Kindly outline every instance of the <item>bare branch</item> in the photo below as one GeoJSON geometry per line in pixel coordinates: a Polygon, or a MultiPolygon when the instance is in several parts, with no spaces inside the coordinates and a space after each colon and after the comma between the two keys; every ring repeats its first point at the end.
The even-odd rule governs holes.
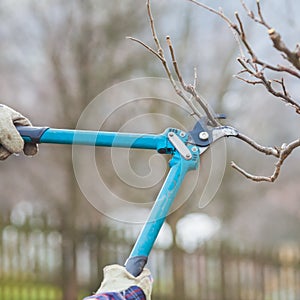
{"type": "Polygon", "coordinates": [[[275,69],[275,71],[289,73],[291,75],[296,77],[300,79],[300,73],[292,69],[285,66],[280,65],[276,66],[279,68],[277,69],[275,69]]]}
{"type": "Polygon", "coordinates": [[[255,15],[254,12],[250,10],[247,6],[244,1],[240,1],[242,2],[242,5],[250,18],[254,21],[262,25],[268,29],[272,28],[265,22],[265,21],[262,15],[261,7],[260,5],[260,1],[258,0],[256,1],[257,7],[258,19],[255,15]]]}
{"type": "Polygon", "coordinates": [[[196,90],[196,75],[194,75],[194,84],[186,84],[183,78],[179,69],[174,50],[170,37],[168,35],[166,38],[172,60],[172,64],[176,75],[181,87],[179,87],[174,79],[171,71],[169,67],[155,29],[155,25],[154,20],[151,9],[150,0],[147,0],[147,10],[153,39],[156,45],[157,50],[155,50],[140,40],[132,37],[127,38],[131,40],[137,42],[157,57],[161,62],[173,87],[176,92],[188,105],[192,111],[192,115],[196,115],[199,119],[203,116],[193,102],[193,98],[199,104],[208,118],[210,125],[215,126],[220,125],[214,113],[206,102],[201,98],[196,90]],[[187,98],[186,92],[192,96],[187,98]]]}
{"type": "MultiPolygon", "coordinates": [[[[248,42],[242,21],[237,12],[234,14],[237,20],[237,24],[231,21],[222,11],[218,11],[206,5],[195,0],[187,0],[221,17],[238,36],[249,54],[250,58],[246,59],[242,51],[240,51],[243,57],[238,60],[240,64],[242,64],[244,70],[252,76],[256,77],[259,81],[251,81],[243,79],[239,76],[237,78],[242,80],[247,83],[252,84],[262,84],[267,90],[271,94],[287,103],[294,108],[297,113],[300,113],[300,104],[290,95],[286,92],[286,87],[284,87],[283,91],[278,91],[273,88],[269,79],[267,79],[264,73],[264,69],[268,69],[275,72],[285,73],[300,79],[300,73],[296,70],[290,67],[279,65],[274,66],[258,58],[249,42],[248,42]],[[258,71],[257,66],[263,67],[258,71]]],[[[294,67],[298,69],[300,68],[300,52],[297,46],[295,51],[290,51],[283,42],[279,34],[268,24],[266,22],[263,17],[259,0],[257,0],[257,17],[246,5],[243,1],[241,1],[244,8],[251,19],[268,29],[269,35],[275,48],[279,51],[285,54],[286,58],[292,65],[294,67]]]]}
{"type": "Polygon", "coordinates": [[[279,33],[276,32],[274,28],[267,24],[263,17],[259,0],[256,1],[257,5],[257,9],[258,17],[256,17],[254,13],[251,11],[249,9],[243,1],[242,0],[242,4],[248,15],[251,19],[267,28],[269,36],[273,43],[274,48],[275,48],[279,51],[285,54],[285,59],[286,59],[295,67],[299,70],[300,70],[300,56],[297,50],[297,46],[295,51],[291,51],[285,44],[282,39],[279,33]]]}
{"type": "Polygon", "coordinates": [[[176,59],[175,57],[175,53],[171,40],[170,36],[167,36],[166,39],[169,49],[171,56],[174,69],[178,79],[180,83],[184,89],[185,90],[187,90],[187,86],[183,79],[183,78],[179,70],[178,64],[176,59]]]}
{"type": "Polygon", "coordinates": [[[171,40],[169,36],[166,37],[166,38],[169,48],[170,53],[172,58],[173,66],[178,79],[183,89],[187,92],[191,94],[204,111],[209,120],[211,125],[215,126],[219,125],[218,121],[216,120],[214,112],[211,112],[209,105],[200,97],[193,85],[187,85],[184,81],[179,69],[175,55],[175,53],[171,40]]]}
{"type": "Polygon", "coordinates": [[[271,155],[277,157],[281,156],[280,155],[280,154],[276,148],[274,147],[269,147],[263,146],[259,144],[247,136],[241,133],[240,133],[235,137],[242,140],[248,144],[252,147],[260,152],[261,152],[267,155],[271,155]]]}
{"type": "Polygon", "coordinates": [[[262,82],[257,80],[258,81],[253,80],[249,80],[237,75],[234,76],[234,77],[240,80],[245,82],[245,83],[253,85],[262,84],[262,82]]]}
{"type": "Polygon", "coordinates": [[[195,0],[186,0],[193,3],[198,6],[203,8],[208,11],[217,15],[223,19],[230,27],[236,27],[236,24],[232,23],[232,22],[222,11],[218,11],[209,6],[195,0]]]}
{"type": "MultiPolygon", "coordinates": [[[[265,71],[268,70],[293,76],[300,79],[300,74],[295,68],[299,69],[297,63],[300,67],[300,46],[297,46],[294,52],[290,51],[283,42],[279,34],[271,27],[266,22],[263,17],[259,0],[257,0],[257,17],[254,12],[250,11],[243,1],[241,2],[249,17],[256,22],[267,28],[274,47],[285,55],[287,59],[293,66],[272,65],[258,58],[247,38],[243,23],[238,13],[235,13],[237,24],[233,22],[224,14],[222,10],[218,11],[196,0],[186,0],[209,11],[221,17],[235,34],[234,36],[239,36],[238,43],[246,49],[248,54],[246,58],[241,48],[242,57],[237,58],[242,68],[236,77],[241,80],[249,84],[255,85],[259,84],[264,86],[268,92],[294,108],[296,112],[300,114],[300,104],[291,97],[288,92],[285,83],[284,78],[271,80],[266,76],[265,71]],[[240,75],[249,74],[253,79],[246,79],[240,75]]],[[[156,50],[136,38],[128,37],[133,41],[137,42],[153,54],[160,60],[173,87],[176,92],[188,105],[192,111],[192,115],[196,115],[199,118],[203,117],[193,102],[193,99],[199,104],[208,118],[211,126],[219,126],[220,124],[216,117],[214,112],[210,107],[199,95],[196,88],[197,82],[197,73],[195,68],[194,73],[194,79],[193,84],[187,84],[182,75],[179,68],[171,38],[167,35],[166,40],[172,61],[173,71],[169,66],[155,29],[155,25],[151,10],[150,0],[147,0],[147,10],[153,39],[157,49],[156,50]],[[173,78],[172,71],[176,75],[178,82],[173,78]]],[[[295,148],[300,147],[300,139],[294,141],[287,145],[284,144],[280,147],[269,147],[261,145],[252,139],[241,133],[235,137],[245,142],[257,151],[269,156],[273,156],[277,159],[272,176],[260,176],[251,174],[232,161],[232,167],[249,179],[258,182],[262,181],[273,182],[278,178],[281,168],[285,160],[295,148]]]]}
{"type": "MultiPolygon", "coordinates": [[[[267,181],[268,182],[274,182],[278,177],[280,173],[281,169],[282,166],[287,157],[292,153],[292,151],[300,146],[300,139],[299,139],[292,141],[289,145],[283,144],[280,148],[276,147],[263,147],[259,145],[256,148],[256,144],[254,148],[268,155],[272,155],[278,158],[277,162],[275,163],[275,167],[272,175],[270,176],[264,176],[254,175],[246,171],[235,163],[236,162],[231,162],[231,166],[247,178],[257,182],[267,181]]],[[[245,137],[241,138],[249,144],[251,144],[253,142],[250,138],[250,143],[249,142],[248,138],[244,139],[244,138],[245,137]]]]}
{"type": "Polygon", "coordinates": [[[126,37],[127,39],[131,40],[140,44],[148,50],[157,57],[158,57],[159,60],[164,61],[165,61],[164,57],[162,56],[157,52],[149,46],[140,40],[136,38],[132,37],[128,37],[130,36],[126,37]]]}
{"type": "MultiPolygon", "coordinates": [[[[150,1],[151,0],[147,0],[147,10],[151,28],[153,39],[156,45],[157,50],[155,50],[140,40],[132,37],[127,38],[131,40],[140,44],[150,52],[156,56],[161,62],[169,79],[169,80],[175,91],[187,104],[191,108],[192,112],[191,114],[195,116],[199,119],[203,116],[202,115],[194,104],[191,98],[187,97],[184,92],[184,91],[180,89],[173,77],[172,73],[165,58],[163,50],[156,32],[155,27],[154,21],[151,10],[150,1]]],[[[176,64],[176,74],[180,80],[181,85],[183,86],[185,85],[178,69],[176,59],[175,61],[174,50],[173,53],[173,62],[174,68],[176,64]]]]}
{"type": "Polygon", "coordinates": [[[285,85],[284,78],[282,78],[279,80],[274,79],[273,81],[279,83],[285,96],[290,97],[289,93],[288,93],[285,85]]]}
{"type": "Polygon", "coordinates": [[[286,88],[284,82],[282,84],[282,92],[275,90],[272,85],[272,81],[267,79],[264,74],[264,69],[268,67],[263,65],[262,69],[253,71],[251,68],[255,68],[255,65],[245,61],[245,60],[241,58],[237,58],[238,62],[242,65],[244,71],[254,77],[258,79],[257,81],[248,80],[240,76],[235,77],[247,83],[252,84],[262,84],[266,88],[269,93],[279,98],[289,105],[295,109],[296,113],[300,114],[300,105],[286,92],[286,88]],[[250,69],[248,65],[252,66],[251,67],[250,69]]]}
{"type": "Polygon", "coordinates": [[[274,47],[279,51],[285,54],[288,61],[292,63],[293,66],[299,70],[300,70],[300,56],[298,52],[299,51],[292,51],[286,46],[278,32],[276,32],[274,28],[270,28],[268,31],[270,39],[272,40],[273,44],[274,47]]]}
{"type": "Polygon", "coordinates": [[[150,23],[150,27],[152,32],[153,39],[157,47],[157,50],[160,56],[163,57],[164,57],[163,50],[160,44],[160,42],[156,33],[154,21],[151,10],[150,1],[151,0],[147,0],[147,4],[146,2],[147,7],[147,11],[150,23]]]}
{"type": "Polygon", "coordinates": [[[253,180],[251,181],[260,182],[264,181],[271,182],[272,182],[270,178],[271,177],[255,175],[251,174],[240,167],[234,162],[232,160],[231,164],[232,168],[233,168],[243,175],[247,178],[253,180]]]}
{"type": "Polygon", "coordinates": [[[237,43],[238,44],[241,55],[243,56],[243,50],[238,37],[241,33],[239,30],[238,26],[230,20],[231,19],[227,17],[222,10],[218,11],[209,6],[195,0],[186,0],[188,1],[220,17],[226,22],[228,26],[232,31],[237,43]]]}
{"type": "Polygon", "coordinates": [[[260,20],[260,23],[267,27],[268,28],[270,28],[270,26],[265,22],[263,17],[262,14],[260,4],[260,0],[258,0],[256,1],[257,5],[257,9],[260,20]]]}

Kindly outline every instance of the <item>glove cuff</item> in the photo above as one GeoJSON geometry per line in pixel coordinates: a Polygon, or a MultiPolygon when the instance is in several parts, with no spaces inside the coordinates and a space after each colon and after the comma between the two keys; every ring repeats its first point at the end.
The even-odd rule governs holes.
{"type": "Polygon", "coordinates": [[[126,270],[125,267],[118,265],[111,265],[105,267],[103,271],[104,275],[104,278],[99,289],[96,293],[111,292],[120,292],[125,290],[132,286],[137,286],[141,288],[145,294],[147,300],[151,300],[152,281],[152,277],[150,271],[145,267],[143,271],[139,276],[135,277],[126,270]]]}

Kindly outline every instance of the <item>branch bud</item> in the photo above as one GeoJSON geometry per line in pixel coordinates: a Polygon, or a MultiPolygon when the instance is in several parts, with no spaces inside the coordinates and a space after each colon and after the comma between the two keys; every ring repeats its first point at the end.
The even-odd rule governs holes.
{"type": "Polygon", "coordinates": [[[272,28],[268,30],[268,34],[271,35],[275,33],[275,29],[273,28],[272,28]]]}
{"type": "Polygon", "coordinates": [[[171,41],[170,36],[166,36],[166,40],[169,47],[172,46],[172,45],[171,41]]]}
{"type": "Polygon", "coordinates": [[[277,31],[273,28],[272,28],[268,30],[268,33],[271,39],[274,43],[276,43],[280,42],[281,38],[280,34],[276,32],[277,31]]]}

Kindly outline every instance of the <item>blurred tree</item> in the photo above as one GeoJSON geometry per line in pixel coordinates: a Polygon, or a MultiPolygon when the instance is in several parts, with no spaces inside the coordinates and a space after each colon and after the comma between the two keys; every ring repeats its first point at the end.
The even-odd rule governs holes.
{"type": "MultiPolygon", "coordinates": [[[[115,82],[127,78],[139,68],[145,68],[147,62],[130,47],[125,39],[126,34],[143,30],[146,21],[141,16],[142,7],[132,10],[133,0],[120,3],[113,2],[88,0],[88,1],[49,2],[25,1],[21,4],[5,2],[1,4],[7,21],[4,35],[7,48],[2,57],[8,55],[1,66],[1,73],[5,75],[2,83],[8,90],[5,96],[6,103],[28,113],[34,123],[56,124],[52,127],[75,128],[80,115],[89,102],[101,91],[115,82]],[[21,86],[22,94],[17,92],[21,86]]],[[[6,178],[12,173],[16,181],[22,182],[18,187],[23,190],[23,195],[27,195],[45,203],[49,210],[49,214],[55,214],[62,225],[63,260],[63,274],[61,274],[63,293],[63,299],[75,299],[77,295],[77,274],[79,270],[76,259],[77,229],[87,223],[99,222],[101,218],[87,203],[80,192],[73,172],[71,147],[50,147],[42,151],[35,161],[26,162],[21,166],[17,166],[23,158],[17,158],[18,162],[10,162],[10,172],[6,163],[6,178]],[[19,171],[13,171],[12,165],[19,171]]],[[[9,183],[11,187],[3,197],[16,197],[8,205],[12,205],[18,201],[18,194],[12,192],[15,182],[9,183]]]]}

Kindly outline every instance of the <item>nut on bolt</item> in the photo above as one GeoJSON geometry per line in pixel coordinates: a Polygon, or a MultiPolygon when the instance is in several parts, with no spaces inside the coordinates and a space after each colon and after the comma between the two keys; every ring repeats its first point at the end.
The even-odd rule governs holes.
{"type": "Polygon", "coordinates": [[[205,131],[199,133],[199,138],[202,140],[207,140],[209,137],[209,133],[205,131]]]}

